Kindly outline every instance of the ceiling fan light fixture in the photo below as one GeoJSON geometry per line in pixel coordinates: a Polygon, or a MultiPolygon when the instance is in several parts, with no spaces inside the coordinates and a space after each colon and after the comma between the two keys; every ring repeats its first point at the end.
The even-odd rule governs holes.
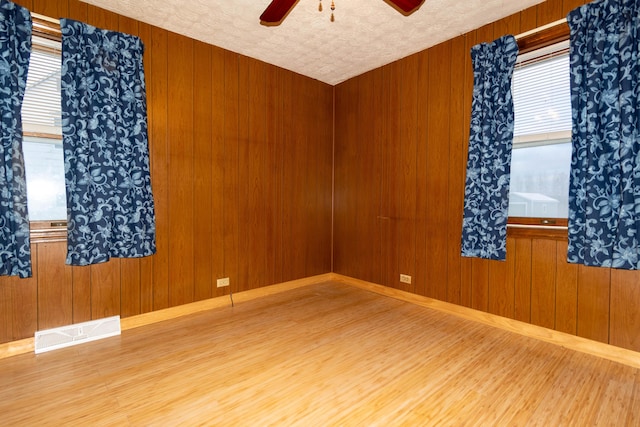
{"type": "Polygon", "coordinates": [[[273,0],[269,5],[264,11],[260,17],[261,24],[266,25],[279,25],[281,21],[285,19],[288,14],[294,6],[299,0],[273,0]]]}
{"type": "Polygon", "coordinates": [[[401,13],[406,16],[411,14],[417,10],[424,2],[424,0],[384,0],[389,4],[401,13]]]}
{"type": "MultiPolygon", "coordinates": [[[[260,17],[260,24],[267,26],[275,26],[280,25],[299,0],[272,0],[260,17]]],[[[407,16],[419,9],[425,0],[383,0],[403,15],[407,16]]],[[[331,16],[330,21],[334,22],[335,1],[331,0],[331,16]]],[[[322,13],[322,0],[319,0],[318,10],[322,13]]]]}

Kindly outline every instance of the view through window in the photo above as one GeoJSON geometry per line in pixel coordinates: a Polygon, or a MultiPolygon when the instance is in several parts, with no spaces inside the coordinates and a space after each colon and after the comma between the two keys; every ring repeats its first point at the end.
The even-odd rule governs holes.
{"type": "Polygon", "coordinates": [[[29,216],[31,221],[48,220],[66,220],[66,204],[61,124],[60,80],[61,62],[61,43],[33,35],[33,47],[31,55],[22,113],[24,136],[23,140],[29,216]]]}
{"type": "Polygon", "coordinates": [[[512,156],[509,205],[509,217],[568,218],[568,193],[571,152],[571,116],[568,41],[561,43],[520,56],[513,75],[512,88],[514,103],[514,140],[512,156]]]}

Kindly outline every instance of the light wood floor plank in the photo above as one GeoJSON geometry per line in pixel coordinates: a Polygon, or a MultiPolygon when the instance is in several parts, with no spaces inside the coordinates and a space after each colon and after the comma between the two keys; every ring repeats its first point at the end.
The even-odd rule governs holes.
{"type": "Polygon", "coordinates": [[[290,426],[539,425],[638,425],[640,369],[569,349],[335,281],[297,287],[251,300],[239,299],[235,307],[221,306],[187,316],[122,331],[120,336],[42,354],[25,354],[0,360],[0,412],[3,425],[143,425],[290,426]]]}

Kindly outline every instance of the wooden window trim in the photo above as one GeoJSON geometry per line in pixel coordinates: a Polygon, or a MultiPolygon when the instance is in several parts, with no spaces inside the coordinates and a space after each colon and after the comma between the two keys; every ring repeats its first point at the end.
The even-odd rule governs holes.
{"type": "MultiPolygon", "coordinates": [[[[567,240],[568,220],[564,218],[515,217],[509,217],[507,227],[507,236],[517,238],[539,238],[559,240],[567,240]]],[[[570,30],[566,20],[562,20],[551,24],[516,37],[519,49],[519,54],[523,54],[562,42],[568,40],[570,35],[570,30]]]]}

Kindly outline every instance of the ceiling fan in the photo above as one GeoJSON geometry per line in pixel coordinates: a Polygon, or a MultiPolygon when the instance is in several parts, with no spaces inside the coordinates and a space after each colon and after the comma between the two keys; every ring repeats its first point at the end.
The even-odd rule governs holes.
{"type": "MultiPolygon", "coordinates": [[[[283,21],[299,0],[272,0],[260,17],[260,23],[267,26],[274,26],[278,25],[283,21]]],[[[406,16],[410,15],[418,9],[425,0],[383,0],[399,12],[406,16]]]]}

